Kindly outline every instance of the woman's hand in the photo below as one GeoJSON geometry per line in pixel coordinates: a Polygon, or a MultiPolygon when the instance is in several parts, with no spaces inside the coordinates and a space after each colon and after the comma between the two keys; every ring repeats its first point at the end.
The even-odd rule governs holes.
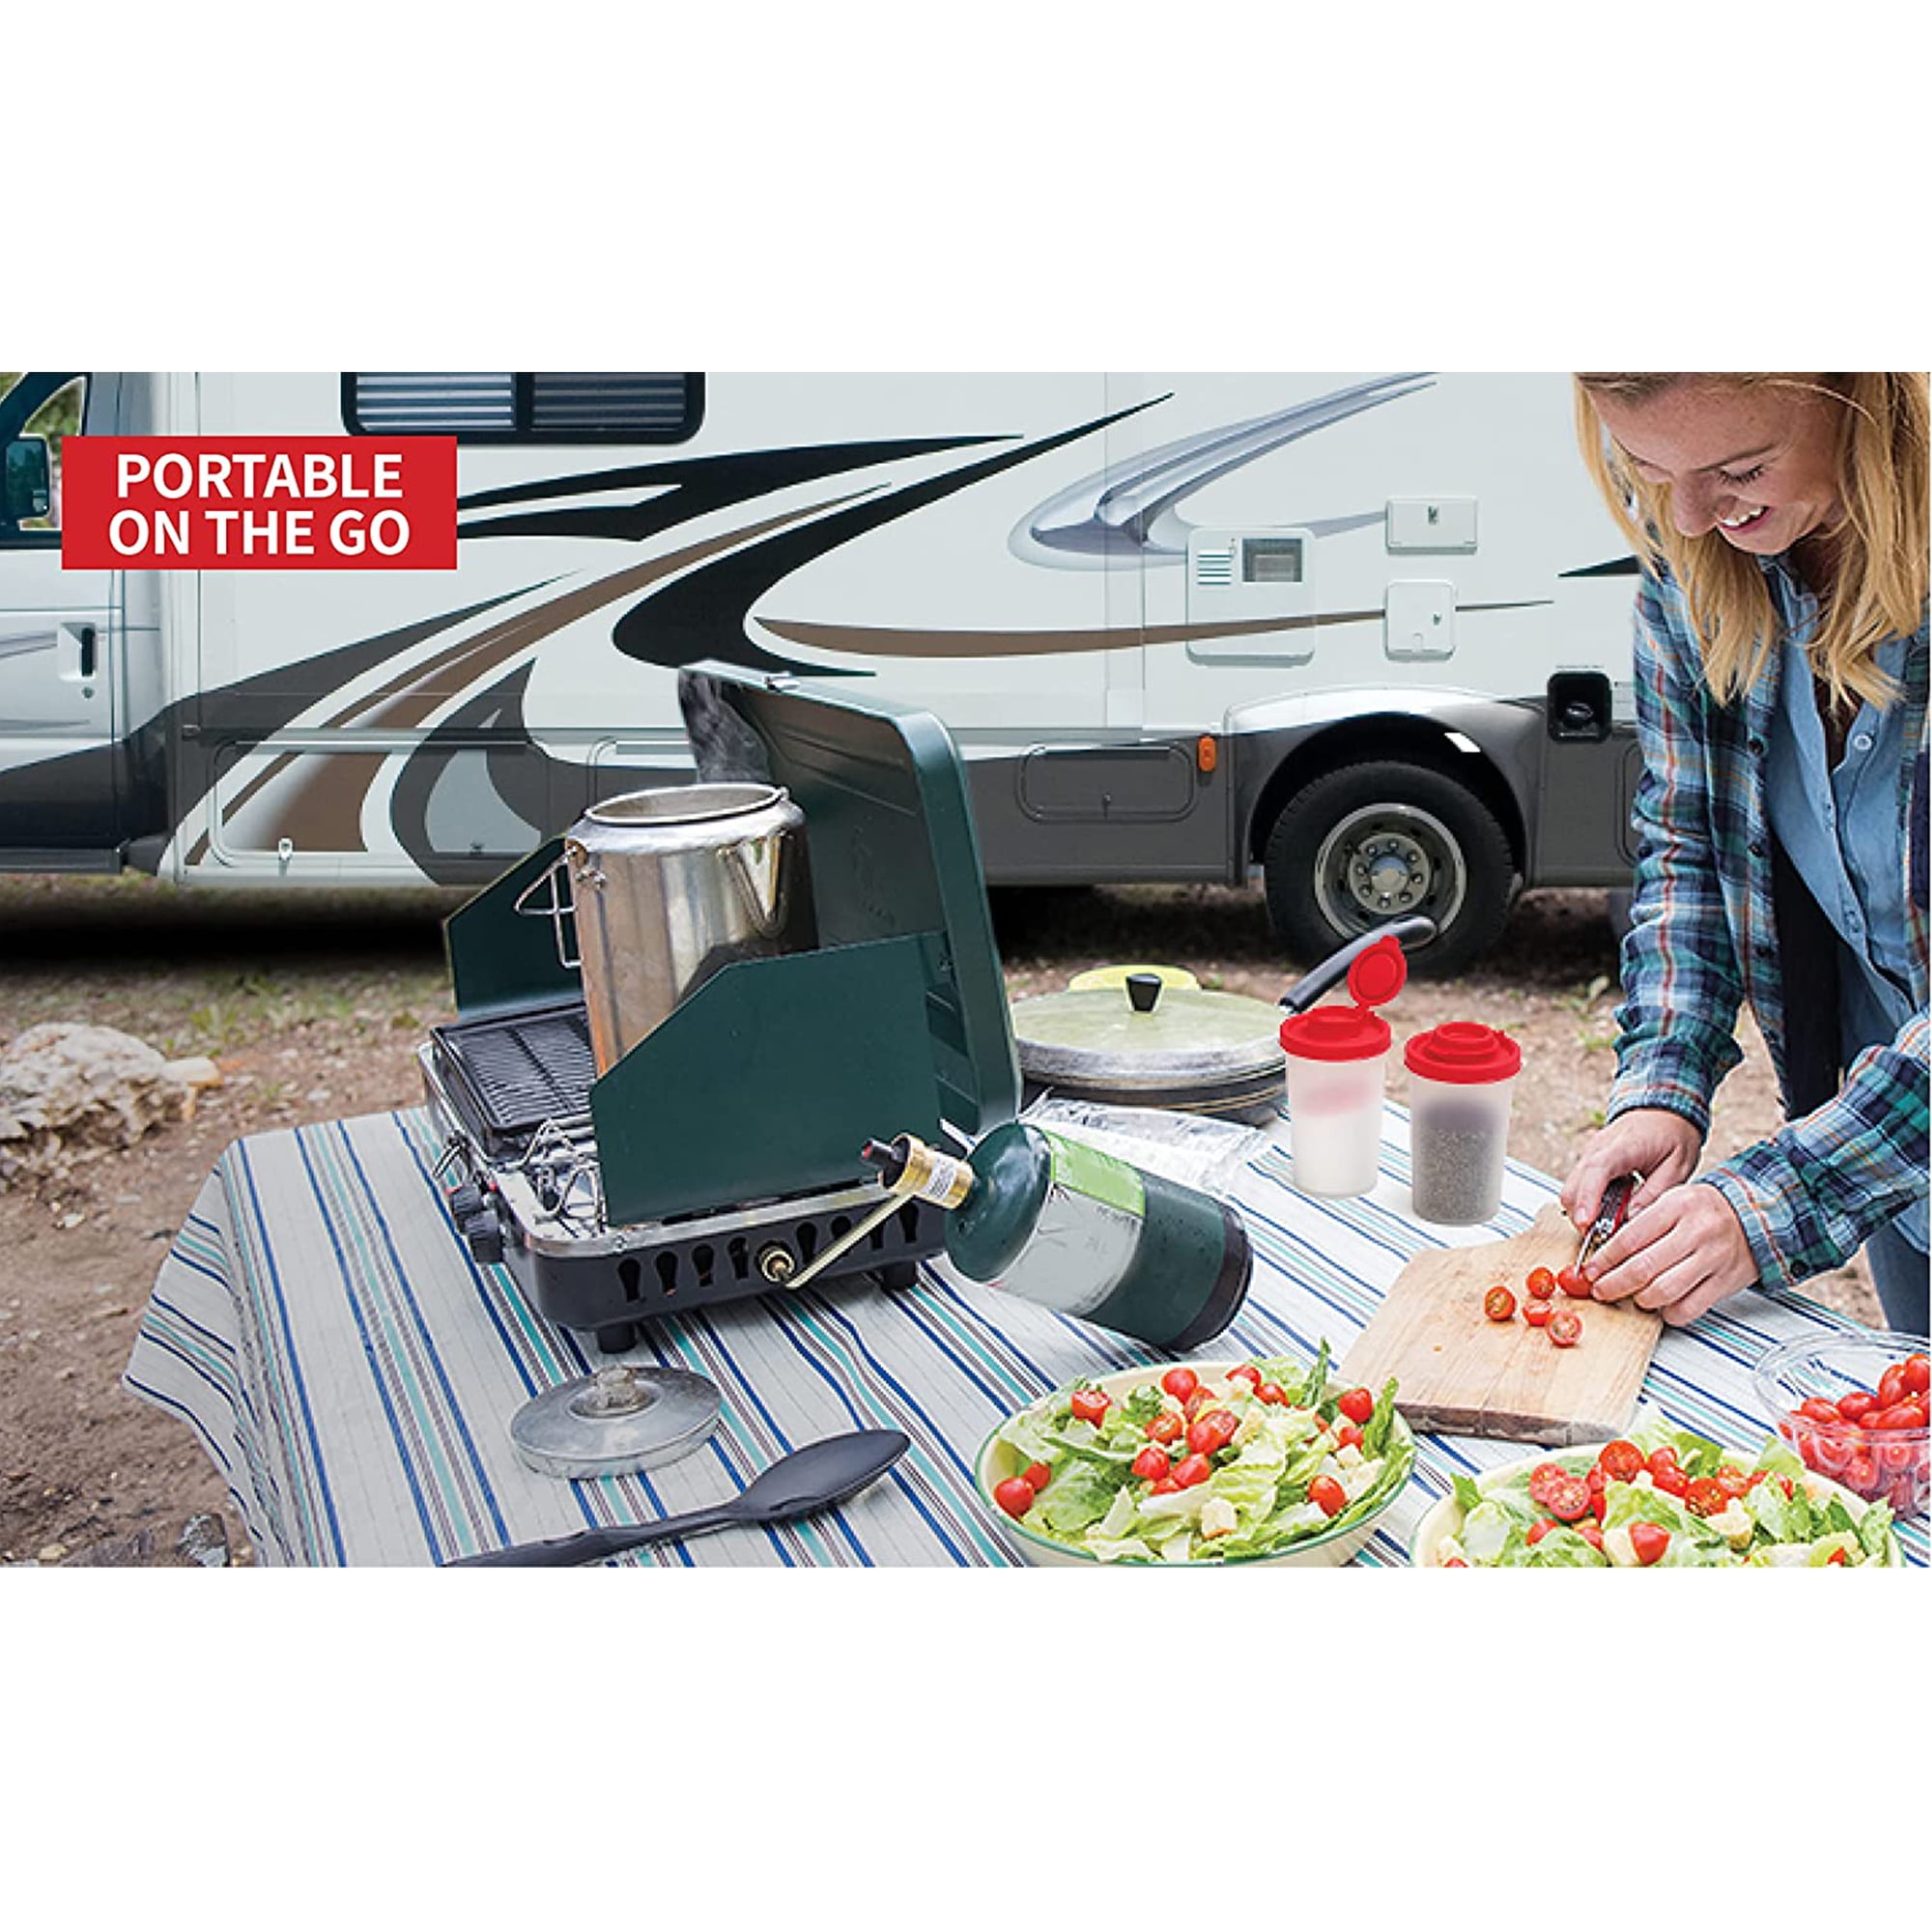
{"type": "Polygon", "coordinates": [[[1561,1205],[1579,1230],[1587,1228],[1598,1212],[1604,1191],[1612,1179],[1635,1172],[1643,1180],[1633,1196],[1628,1213],[1633,1216],[1659,1199],[1666,1190],[1688,1180],[1696,1168],[1702,1138],[1695,1126],[1683,1116],[1663,1109],[1635,1109],[1618,1116],[1586,1144],[1560,1195],[1561,1205]]]}
{"type": "Polygon", "coordinates": [[[1713,1185],[1694,1184],[1670,1186],[1639,1212],[1633,1214],[1583,1269],[1598,1300],[1612,1301],[1634,1296],[1637,1306],[1661,1312],[1665,1321],[1677,1326],[1692,1321],[1722,1298],[1755,1283],[1759,1273],[1741,1224],[1726,1198],[1713,1185]]]}

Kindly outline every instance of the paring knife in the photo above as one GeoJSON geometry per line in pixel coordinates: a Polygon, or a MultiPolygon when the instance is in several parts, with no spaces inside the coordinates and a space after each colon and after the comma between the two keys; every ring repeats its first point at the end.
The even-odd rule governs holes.
{"type": "Polygon", "coordinates": [[[1616,1179],[1609,1182],[1602,1195],[1597,1214],[1583,1234],[1575,1265],[1580,1269],[1614,1235],[1628,1216],[1632,1197],[1641,1182],[1641,1175],[1630,1174],[1616,1179]]]}

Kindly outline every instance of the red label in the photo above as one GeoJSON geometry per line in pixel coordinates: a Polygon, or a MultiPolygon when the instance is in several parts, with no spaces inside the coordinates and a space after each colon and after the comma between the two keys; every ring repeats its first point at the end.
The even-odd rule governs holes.
{"type": "Polygon", "coordinates": [[[79,569],[242,570],[447,570],[456,568],[456,443],[452,437],[179,438],[70,436],[62,449],[62,566],[79,569]]]}

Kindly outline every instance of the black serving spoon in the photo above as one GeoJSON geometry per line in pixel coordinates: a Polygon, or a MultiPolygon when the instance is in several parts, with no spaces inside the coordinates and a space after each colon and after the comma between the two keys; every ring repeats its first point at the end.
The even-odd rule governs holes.
{"type": "Polygon", "coordinates": [[[892,1429],[848,1433],[807,1445],[771,1464],[735,1497],[720,1505],[642,1524],[611,1526],[453,1559],[440,1567],[569,1567],[592,1562],[655,1542],[684,1538],[733,1524],[766,1524],[808,1517],[845,1500],[880,1477],[910,1446],[907,1435],[892,1429]]]}

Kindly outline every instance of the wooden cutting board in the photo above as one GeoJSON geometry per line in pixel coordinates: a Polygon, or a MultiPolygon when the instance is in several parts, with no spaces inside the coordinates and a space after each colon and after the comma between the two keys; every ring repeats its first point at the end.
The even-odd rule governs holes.
{"type": "Polygon", "coordinates": [[[1555,1445],[1605,1440],[1625,1433],[1662,1324],[1660,1317],[1631,1304],[1572,1299],[1558,1292],[1554,1305],[1577,1310],[1584,1323],[1582,1339],[1574,1348],[1558,1349],[1521,1318],[1525,1276],[1538,1264],[1557,1269],[1575,1261],[1579,1236],[1559,1208],[1551,1206],[1523,1234],[1501,1241],[1434,1252],[1410,1260],[1348,1354],[1343,1370],[1351,1381],[1377,1389],[1391,1374],[1398,1378],[1397,1406],[1414,1428],[1555,1445]],[[1492,1322],[1483,1315],[1484,1291],[1500,1281],[1518,1296],[1519,1312],[1508,1323],[1492,1322]]]}

